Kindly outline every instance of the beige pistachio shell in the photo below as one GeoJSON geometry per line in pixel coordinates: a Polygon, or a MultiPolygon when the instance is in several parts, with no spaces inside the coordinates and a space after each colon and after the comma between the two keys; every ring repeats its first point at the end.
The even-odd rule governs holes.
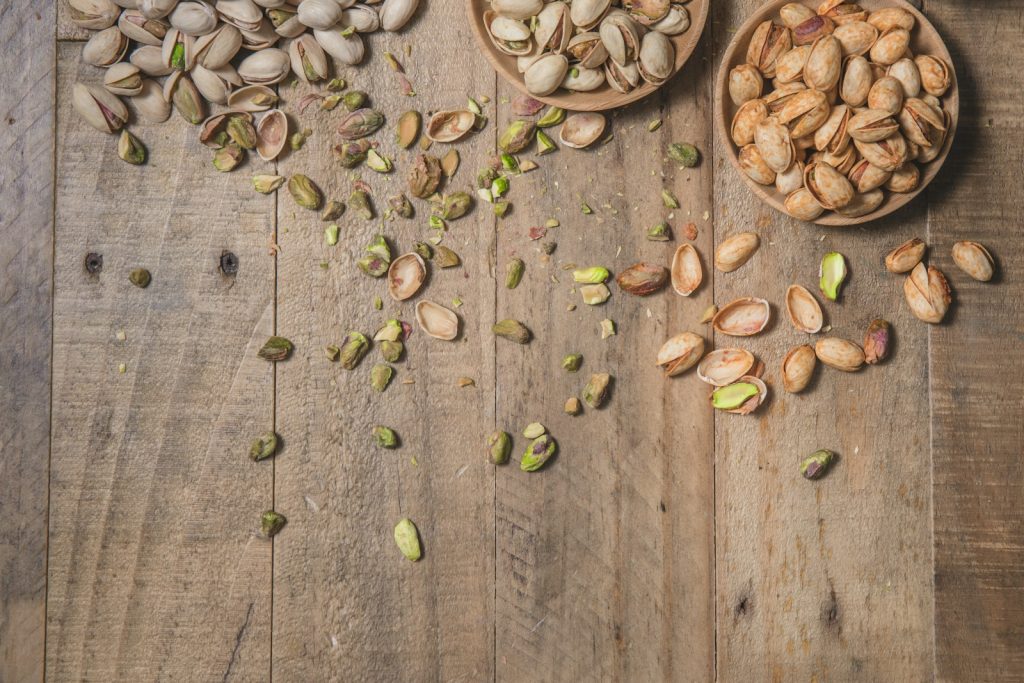
{"type": "Polygon", "coordinates": [[[585,32],[576,35],[571,38],[566,49],[571,59],[575,60],[580,67],[587,68],[598,68],[604,66],[608,58],[608,53],[597,32],[585,32]]]}
{"type": "Polygon", "coordinates": [[[114,94],[103,88],[76,82],[72,91],[72,104],[75,109],[89,125],[104,133],[112,133],[122,128],[128,117],[128,112],[123,102],[114,94]]]}
{"type": "Polygon", "coordinates": [[[108,67],[120,61],[126,53],[129,45],[129,40],[116,26],[112,26],[92,34],[82,49],[82,59],[88,64],[99,67],[108,67]]]}
{"type": "Polygon", "coordinates": [[[920,170],[918,166],[911,162],[906,162],[893,172],[889,179],[884,186],[888,190],[898,193],[908,193],[916,190],[920,182],[920,170]]]}
{"type": "Polygon", "coordinates": [[[866,193],[883,186],[891,177],[892,173],[879,168],[873,165],[867,160],[862,160],[855,164],[848,174],[849,179],[858,193],[866,193]]]}
{"type": "Polygon", "coordinates": [[[129,58],[130,63],[138,67],[145,75],[156,77],[169,75],[172,69],[163,62],[162,51],[160,47],[148,45],[143,45],[132,52],[129,58]]]}
{"type": "Polygon", "coordinates": [[[802,187],[788,195],[784,203],[786,212],[791,216],[800,220],[811,221],[816,220],[824,212],[824,208],[819,204],[812,194],[808,191],[806,187],[802,187]]]}
{"type": "Polygon", "coordinates": [[[875,81],[869,91],[867,105],[869,109],[884,111],[891,115],[897,115],[903,107],[904,97],[903,83],[891,76],[885,76],[875,81]]]}
{"type": "Polygon", "coordinates": [[[801,285],[795,284],[787,288],[786,299],[786,306],[789,319],[796,330],[805,333],[814,334],[820,331],[823,325],[823,314],[820,306],[813,294],[801,285]]]}
{"type": "Polygon", "coordinates": [[[119,62],[108,69],[104,72],[103,83],[105,88],[116,95],[129,96],[135,96],[141,92],[143,85],[143,79],[139,68],[128,62],[119,62]]]}
{"type": "Polygon", "coordinates": [[[196,62],[209,69],[217,69],[226,65],[235,57],[241,48],[243,40],[241,33],[238,28],[228,24],[221,24],[217,29],[196,39],[193,49],[195,56],[196,62]]]}
{"type": "Polygon", "coordinates": [[[659,85],[665,82],[672,73],[675,61],[675,49],[671,40],[665,35],[656,31],[650,31],[642,37],[637,63],[640,74],[644,80],[655,85],[659,85]]]}
{"type": "Polygon", "coordinates": [[[697,373],[699,378],[703,381],[714,386],[725,386],[734,382],[751,371],[755,364],[755,358],[749,350],[736,348],[716,349],[709,353],[699,363],[697,373]]]}
{"type": "Polygon", "coordinates": [[[625,12],[617,10],[608,14],[601,22],[598,31],[611,59],[623,66],[635,60],[640,51],[640,40],[638,26],[625,12]]]}
{"type": "Polygon", "coordinates": [[[140,92],[129,101],[141,120],[151,123],[162,123],[169,118],[171,111],[171,104],[164,98],[161,86],[156,81],[147,78],[143,80],[140,92]]]}
{"type": "Polygon", "coordinates": [[[343,9],[341,5],[334,0],[302,0],[297,9],[297,16],[300,23],[314,30],[326,30],[332,28],[341,20],[343,9]]]}
{"type": "Polygon", "coordinates": [[[891,28],[880,35],[880,36],[870,48],[869,55],[872,62],[884,66],[889,66],[905,56],[911,38],[908,30],[901,28],[891,28]]]}
{"type": "Polygon", "coordinates": [[[916,63],[908,57],[904,57],[888,67],[887,75],[895,79],[901,84],[904,98],[919,97],[922,90],[921,75],[916,63]]]}
{"type": "Polygon", "coordinates": [[[841,47],[843,56],[866,54],[876,40],[879,34],[878,29],[865,21],[850,21],[837,26],[833,34],[841,47]]]}
{"type": "Polygon", "coordinates": [[[845,59],[843,73],[839,85],[839,98],[851,107],[861,107],[866,103],[874,80],[874,75],[870,63],[863,56],[853,56],[845,59]]]}
{"type": "Polygon", "coordinates": [[[217,0],[215,7],[221,19],[225,22],[233,25],[242,30],[253,31],[257,30],[263,20],[262,9],[250,0],[217,0]]]}
{"type": "Polygon", "coordinates": [[[105,29],[113,25],[117,20],[121,9],[110,0],[68,0],[68,6],[71,21],[80,27],[95,30],[105,29]]]}
{"type": "Polygon", "coordinates": [[[766,300],[752,297],[745,297],[737,299],[722,307],[712,320],[712,325],[716,331],[731,336],[743,337],[756,335],[765,329],[770,320],[770,305],[766,300]]]}
{"type": "Polygon", "coordinates": [[[802,161],[796,161],[785,171],[776,175],[775,187],[782,195],[786,196],[803,187],[803,175],[805,166],[802,161]]]}
{"type": "Polygon", "coordinates": [[[755,67],[749,64],[741,64],[733,68],[730,72],[728,85],[730,97],[735,105],[739,106],[760,96],[764,86],[761,74],[755,67]]]}
{"type": "Polygon", "coordinates": [[[869,15],[867,21],[872,25],[880,32],[885,32],[895,28],[901,28],[907,31],[911,31],[915,24],[915,20],[912,14],[906,10],[900,7],[888,7],[872,11],[869,15]]]}
{"type": "Polygon", "coordinates": [[[943,273],[934,267],[926,267],[924,263],[918,263],[904,282],[904,294],[912,313],[919,319],[927,323],[936,324],[942,321],[952,300],[951,292],[947,281],[943,273]]]}
{"type": "Polygon", "coordinates": [[[485,27],[493,45],[501,52],[514,56],[522,56],[530,54],[534,47],[531,31],[524,21],[503,17],[492,11],[486,11],[483,16],[485,27]]]}
{"type": "Polygon", "coordinates": [[[594,112],[584,112],[570,115],[563,124],[560,130],[559,139],[566,146],[579,149],[584,148],[594,143],[603,135],[606,125],[606,119],[602,114],[594,112]]]}
{"type": "Polygon", "coordinates": [[[346,34],[336,27],[328,30],[314,30],[313,33],[316,40],[326,52],[344,64],[351,65],[359,64],[365,56],[365,45],[361,36],[357,33],[346,34]]]}
{"type": "MultiPolygon", "coordinates": [[[[388,290],[391,297],[397,301],[403,301],[412,297],[418,292],[426,278],[426,266],[422,258],[414,251],[400,256],[391,263],[388,270],[388,290]]],[[[416,314],[419,315],[419,307],[416,314]]]]}
{"type": "Polygon", "coordinates": [[[801,345],[790,350],[786,355],[782,363],[781,372],[784,390],[789,393],[799,393],[806,389],[812,378],[817,362],[817,358],[814,348],[809,345],[801,345]]]}
{"type": "Polygon", "coordinates": [[[855,149],[867,160],[874,165],[887,171],[893,172],[906,161],[908,151],[905,138],[898,132],[883,140],[875,142],[865,142],[854,140],[855,149]]]}
{"type": "Polygon", "coordinates": [[[726,239],[719,244],[715,251],[714,264],[717,269],[723,272],[731,272],[736,270],[746,263],[759,248],[760,242],[758,234],[753,232],[742,232],[726,239]]]}
{"type": "Polygon", "coordinates": [[[274,109],[266,112],[260,120],[256,128],[257,134],[257,152],[261,159],[268,162],[276,159],[283,149],[288,139],[288,132],[289,126],[287,117],[284,112],[278,109],[274,109]]]}
{"type": "Polygon", "coordinates": [[[240,86],[242,82],[234,68],[230,64],[215,70],[208,69],[197,63],[190,72],[195,86],[206,100],[220,104],[226,104],[229,93],[235,87],[240,86]]]}
{"type": "Polygon", "coordinates": [[[571,91],[580,92],[587,92],[595,90],[605,84],[605,71],[601,68],[588,68],[580,66],[574,68],[569,70],[562,82],[561,87],[571,91]]]}
{"type": "Polygon", "coordinates": [[[634,62],[624,66],[618,64],[610,59],[606,59],[604,66],[606,80],[611,87],[618,92],[623,93],[629,93],[640,83],[641,79],[639,70],[634,62]]]}
{"type": "Polygon", "coordinates": [[[828,120],[814,132],[814,140],[815,148],[820,151],[827,151],[832,154],[838,154],[844,151],[850,143],[850,136],[848,130],[848,124],[852,114],[850,108],[845,104],[838,104],[832,108],[828,120]]]}
{"type": "Polygon", "coordinates": [[[926,245],[920,238],[912,238],[892,250],[885,258],[885,265],[888,271],[894,273],[899,274],[908,272],[920,263],[925,255],[926,245]]]}
{"type": "Polygon", "coordinates": [[[771,20],[767,20],[758,25],[751,38],[746,57],[746,62],[756,67],[766,78],[774,78],[776,74],[776,65],[779,58],[792,48],[792,37],[789,30],[782,26],[774,24],[771,20]]]}
{"type": "Polygon", "coordinates": [[[429,336],[443,340],[452,340],[457,337],[459,329],[459,321],[457,315],[452,311],[437,303],[427,300],[423,300],[418,303],[415,310],[417,322],[422,330],[429,336]]]}
{"type": "Polygon", "coordinates": [[[875,189],[862,193],[858,193],[851,202],[844,206],[836,209],[837,213],[845,217],[854,218],[861,217],[871,213],[879,208],[885,197],[884,192],[880,189],[875,189]]]}
{"type": "Polygon", "coordinates": [[[790,167],[795,159],[796,153],[789,129],[776,118],[771,116],[759,122],[755,130],[754,141],[766,165],[777,173],[781,173],[790,167]]]}
{"type": "Polygon", "coordinates": [[[570,19],[573,25],[584,30],[589,30],[597,26],[605,16],[611,5],[611,0],[574,0],[570,6],[570,19]]]}
{"type": "Polygon", "coordinates": [[[839,80],[842,66],[842,48],[838,40],[832,35],[826,35],[817,39],[812,46],[803,70],[803,80],[809,88],[826,92],[835,87],[839,80]]]}
{"type": "Polygon", "coordinates": [[[815,345],[815,356],[824,364],[835,369],[847,372],[855,372],[865,364],[865,354],[861,347],[855,343],[844,339],[833,337],[829,337],[818,340],[815,345]]]}
{"type": "Polygon", "coordinates": [[[828,164],[815,161],[806,166],[804,176],[804,185],[819,205],[827,209],[834,210],[848,204],[853,200],[855,192],[851,183],[842,173],[828,164]]]}
{"type": "Polygon", "coordinates": [[[738,162],[741,169],[745,174],[755,182],[764,185],[773,185],[776,178],[776,173],[766,163],[755,144],[749,144],[742,147],[738,156],[738,162]]]}
{"type": "Polygon", "coordinates": [[[304,34],[292,40],[288,47],[288,53],[292,70],[298,78],[307,83],[318,81],[325,79],[329,72],[329,64],[325,52],[312,35],[304,34]]]}
{"type": "Polygon", "coordinates": [[[178,3],[174,10],[169,14],[167,19],[171,26],[193,37],[205,35],[214,30],[218,24],[218,17],[213,7],[205,2],[183,1],[178,3]]]}
{"type": "Polygon", "coordinates": [[[780,122],[787,125],[790,129],[792,138],[796,139],[812,134],[828,119],[831,108],[826,93],[818,90],[809,89],[798,91],[770,105],[769,109],[774,111],[780,122]]]}
{"type": "Polygon", "coordinates": [[[519,20],[528,19],[540,13],[544,6],[543,0],[491,0],[491,7],[499,15],[519,20]]]}
{"type": "Polygon", "coordinates": [[[386,1],[382,6],[380,13],[374,8],[366,4],[357,4],[343,10],[341,24],[351,28],[360,33],[372,33],[383,27],[382,23],[385,18],[385,13],[389,28],[384,30],[394,31],[400,28],[399,19],[403,25],[413,14],[418,4],[417,0],[393,0],[390,4],[386,1]],[[404,19],[399,14],[399,9],[410,13],[404,19]]]}
{"type": "Polygon", "coordinates": [[[891,136],[899,130],[899,125],[888,111],[868,109],[858,113],[849,120],[847,131],[853,140],[868,143],[881,141],[891,136]]]}
{"type": "Polygon", "coordinates": [[[987,282],[991,280],[994,274],[994,260],[989,252],[982,244],[972,241],[958,241],[953,245],[952,256],[956,265],[965,273],[974,279],[983,282],[987,282]]]}
{"type": "Polygon", "coordinates": [[[390,32],[400,31],[412,18],[415,14],[419,4],[419,0],[384,0],[379,12],[380,18],[380,27],[384,30],[390,32]]]}
{"type": "Polygon", "coordinates": [[[763,99],[753,99],[742,104],[737,111],[733,119],[731,127],[731,136],[734,143],[739,147],[753,143],[757,125],[768,116],[768,107],[763,99]]]}
{"type": "Polygon", "coordinates": [[[701,336],[690,332],[683,332],[671,338],[663,344],[657,355],[656,365],[663,367],[666,375],[670,377],[678,375],[695,366],[704,354],[705,342],[701,336]]]}
{"type": "Polygon", "coordinates": [[[811,45],[803,45],[794,48],[786,53],[778,60],[775,81],[777,83],[783,84],[795,82],[802,79],[807,61],[811,51],[811,45]]]}
{"type": "Polygon", "coordinates": [[[252,112],[266,111],[275,105],[278,101],[277,94],[269,87],[261,85],[253,85],[240,88],[230,93],[228,97],[228,106],[233,110],[252,112]]]}
{"type": "Polygon", "coordinates": [[[918,55],[914,61],[918,68],[923,89],[929,94],[940,97],[946,93],[951,84],[951,76],[949,67],[941,58],[930,55],[918,55]]]}
{"type": "Polygon", "coordinates": [[[270,85],[278,83],[284,80],[290,72],[291,66],[291,59],[286,51],[276,48],[267,48],[250,54],[239,64],[237,70],[239,75],[245,83],[252,85],[270,85]]]}
{"type": "Polygon", "coordinates": [[[660,20],[650,26],[651,29],[665,35],[672,36],[678,35],[685,32],[690,26],[690,18],[687,8],[680,4],[671,4],[666,15],[660,20]]]}
{"type": "Polygon", "coordinates": [[[558,0],[545,4],[544,8],[537,14],[534,35],[540,50],[560,54],[564,52],[573,34],[573,27],[570,17],[569,7],[566,3],[558,0]]]}
{"type": "Polygon", "coordinates": [[[131,40],[137,41],[140,45],[161,46],[169,26],[166,21],[159,19],[147,19],[142,13],[135,9],[126,9],[121,14],[117,21],[118,28],[131,40]]]}
{"type": "Polygon", "coordinates": [[[568,59],[562,54],[547,54],[535,60],[524,72],[524,83],[528,91],[534,95],[543,96],[549,95],[561,85],[568,70],[568,59]]]}
{"type": "Polygon", "coordinates": [[[802,23],[816,16],[815,11],[807,6],[797,2],[791,2],[782,6],[779,11],[779,16],[783,24],[788,28],[792,30],[802,23]]]}
{"type": "Polygon", "coordinates": [[[692,244],[686,243],[678,247],[673,258],[671,268],[671,281],[674,291],[682,296],[688,296],[696,290],[701,285],[703,278],[703,272],[699,253],[692,244]]]}
{"type": "Polygon", "coordinates": [[[475,115],[470,110],[442,110],[434,113],[428,121],[425,132],[429,139],[439,142],[453,142],[463,137],[473,128],[475,121],[475,115]]]}

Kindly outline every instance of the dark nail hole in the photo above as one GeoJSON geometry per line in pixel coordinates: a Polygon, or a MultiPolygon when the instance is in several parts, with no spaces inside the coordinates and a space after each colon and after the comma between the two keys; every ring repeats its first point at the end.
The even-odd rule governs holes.
{"type": "Polygon", "coordinates": [[[233,276],[237,274],[239,264],[238,257],[233,252],[224,250],[220,258],[220,269],[224,274],[233,276]]]}
{"type": "Polygon", "coordinates": [[[103,267],[103,258],[102,254],[91,252],[85,256],[85,267],[88,273],[96,275],[101,272],[103,267]]]}

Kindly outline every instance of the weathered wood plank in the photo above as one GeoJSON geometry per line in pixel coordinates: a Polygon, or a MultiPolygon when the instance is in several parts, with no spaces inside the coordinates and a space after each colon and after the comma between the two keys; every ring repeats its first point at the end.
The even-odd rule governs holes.
{"type": "MultiPolygon", "coordinates": [[[[713,676],[713,419],[694,373],[669,380],[653,365],[658,348],[670,336],[686,330],[704,333],[696,321],[713,296],[712,275],[688,301],[668,290],[642,300],[609,283],[613,298],[601,306],[586,306],[572,281],[571,266],[604,266],[616,273],[641,260],[668,265],[689,221],[701,227],[695,246],[708,255],[713,235],[705,216],[711,209],[712,163],[693,170],[679,169],[663,155],[667,143],[686,140],[710,151],[708,40],[665,91],[610,117],[611,142],[583,152],[564,147],[552,155],[533,158],[533,145],[522,157],[536,159],[541,168],[512,180],[512,213],[499,223],[497,319],[516,318],[531,328],[536,338],[526,347],[497,339],[497,425],[515,436],[513,462],[497,471],[497,553],[496,660],[499,681],[630,680],[711,680],[713,676]],[[559,454],[539,472],[523,473],[517,464],[528,443],[521,430],[533,420],[544,423],[559,442],[559,454]],[[609,372],[615,377],[608,407],[572,417],[562,413],[566,399],[581,392],[591,373],[609,372]],[[526,275],[517,290],[506,290],[501,283],[507,262],[516,255],[526,262],[526,275]],[[647,242],[646,228],[666,218],[676,233],[673,242],[647,242]],[[528,230],[553,218],[561,223],[538,242],[530,241],[528,230]],[[580,372],[569,374],[559,364],[567,353],[583,353],[580,372]],[[662,207],[662,186],[677,193],[683,208],[673,211],[662,207]],[[599,321],[614,319],[619,334],[602,341],[599,321]],[[539,245],[557,241],[557,249],[547,258],[539,245]],[[646,124],[660,117],[665,125],[651,134],[646,124]],[[595,214],[583,215],[580,202],[587,202],[595,214]]],[[[502,126],[516,117],[502,105],[502,126]]],[[[512,98],[516,91],[502,83],[498,92],[512,98]]]]}
{"type": "Polygon", "coordinates": [[[946,323],[931,330],[931,377],[934,484],[936,679],[944,681],[1017,681],[1024,670],[1024,514],[1019,503],[1024,481],[1020,458],[1024,427],[1021,416],[1024,394],[1009,368],[1021,365],[1021,339],[1024,332],[1024,288],[1018,275],[1024,266],[1020,251],[1019,171],[1024,163],[1020,122],[1024,113],[1017,62],[1024,22],[1019,3],[1007,0],[985,4],[983,12],[971,2],[926,2],[929,16],[945,37],[955,62],[962,99],[956,145],[930,193],[929,232],[930,260],[946,273],[954,290],[955,306],[946,323]],[[977,283],[956,268],[950,256],[953,243],[965,239],[983,242],[1000,260],[1000,274],[993,283],[977,283]]]}
{"type": "Polygon", "coordinates": [[[210,167],[210,151],[198,143],[197,130],[177,117],[155,126],[132,125],[151,152],[147,166],[131,167],[116,157],[116,139],[88,128],[73,111],[68,96],[76,79],[97,83],[100,72],[80,62],[80,44],[60,44],[54,355],[54,405],[47,656],[47,677],[52,680],[258,680],[266,677],[270,662],[271,543],[257,537],[260,513],[272,504],[271,464],[253,464],[246,455],[252,436],[271,427],[273,394],[272,368],[255,353],[272,329],[274,265],[265,248],[273,223],[273,199],[253,194],[246,171],[222,176],[210,167]],[[152,271],[153,283],[143,291],[128,283],[128,271],[140,265],[152,271]],[[240,263],[235,277],[218,271],[224,250],[235,253],[240,263]],[[87,251],[103,255],[103,271],[92,275],[83,267],[87,251]]]}
{"type": "Polygon", "coordinates": [[[0,145],[4,159],[0,174],[0,335],[5,352],[0,360],[0,412],[0,444],[4,445],[0,464],[0,580],[0,680],[13,682],[42,680],[44,661],[46,572],[46,526],[50,440],[50,383],[53,244],[53,153],[55,53],[52,4],[19,0],[0,10],[0,39],[7,63],[21,65],[11,70],[0,93],[0,145]]]}
{"type": "MultiPolygon", "coordinates": [[[[761,249],[746,266],[716,279],[716,301],[720,306],[740,296],[760,296],[772,302],[775,321],[766,333],[746,340],[716,335],[716,346],[748,348],[764,361],[771,399],[752,416],[718,415],[716,430],[717,659],[719,680],[768,680],[921,681],[931,679],[933,653],[928,405],[927,329],[908,313],[902,301],[902,281],[885,272],[881,258],[889,248],[925,231],[925,206],[922,200],[891,218],[863,229],[825,229],[793,221],[760,204],[725,157],[728,140],[716,139],[715,242],[750,229],[760,233],[761,249]],[[850,376],[819,365],[813,385],[801,395],[784,394],[780,376],[781,361],[789,348],[829,334],[861,343],[868,323],[877,316],[891,321],[898,341],[893,359],[850,376]],[[819,259],[830,249],[846,255],[851,271],[839,303],[822,302],[831,331],[813,336],[796,333],[786,317],[783,297],[789,284],[798,283],[817,293],[819,259]],[[821,447],[838,452],[839,463],[824,480],[805,482],[798,470],[799,459],[821,447]]],[[[760,3],[751,1],[715,5],[717,52],[723,53],[735,27],[760,3]]]]}
{"type": "Polygon", "coordinates": [[[72,22],[71,17],[70,7],[67,0],[49,0],[42,4],[56,5],[56,34],[57,40],[87,40],[93,33],[93,31],[79,27],[72,22]]]}
{"type": "MultiPolygon", "coordinates": [[[[314,106],[298,120],[314,132],[303,149],[281,160],[281,175],[304,173],[321,186],[328,197],[346,201],[357,177],[369,183],[379,218],[367,222],[350,208],[340,220],[341,241],[326,247],[318,214],[298,208],[284,189],[279,192],[279,332],[296,342],[294,358],[279,366],[277,424],[286,445],[276,464],[277,508],[291,520],[275,542],[274,677],[279,680],[490,680],[493,668],[493,468],[485,464],[483,442],[493,422],[493,344],[488,329],[495,294],[488,257],[494,222],[486,206],[453,223],[444,243],[463,256],[462,267],[433,271],[420,295],[400,304],[389,299],[385,280],[369,278],[355,267],[375,233],[386,235],[396,256],[429,237],[427,202],[414,198],[416,218],[381,221],[389,196],[406,190],[406,176],[417,149],[402,151],[395,146],[393,128],[402,111],[464,107],[467,95],[494,97],[494,76],[476,49],[460,3],[432,3],[403,34],[374,34],[366,64],[339,72],[353,87],[369,92],[373,105],[388,115],[388,125],[374,136],[382,153],[394,159],[395,171],[381,176],[364,166],[351,173],[340,167],[331,154],[344,108],[322,113],[314,106]],[[378,346],[351,373],[326,359],[322,346],[340,342],[347,331],[357,329],[369,337],[391,317],[412,323],[413,331],[389,388],[381,395],[370,388],[370,368],[382,360],[378,346]],[[447,306],[459,296],[462,333],[453,343],[431,339],[415,326],[413,305],[426,297],[447,306]],[[415,520],[423,542],[424,559],[414,564],[403,558],[393,541],[393,528],[402,516],[415,520]],[[418,96],[403,97],[381,53],[392,51],[405,65],[418,96]],[[370,431],[377,424],[394,427],[402,443],[396,451],[376,448],[370,431]],[[475,378],[476,387],[456,387],[460,375],[475,378]],[[382,312],[372,308],[375,295],[385,300],[382,312]]],[[[449,188],[468,190],[492,138],[489,130],[458,145],[463,164],[449,188]]],[[[285,87],[289,111],[309,89],[285,87]]],[[[436,144],[431,153],[442,154],[448,146],[436,144]]]]}

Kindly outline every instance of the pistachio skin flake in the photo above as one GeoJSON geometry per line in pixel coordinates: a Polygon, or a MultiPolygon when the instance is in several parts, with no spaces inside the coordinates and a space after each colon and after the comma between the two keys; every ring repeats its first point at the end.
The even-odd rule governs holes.
{"type": "Polygon", "coordinates": [[[891,344],[891,325],[886,320],[878,318],[871,322],[865,335],[864,342],[865,361],[869,364],[877,364],[885,360],[888,356],[891,344]]]}
{"type": "Polygon", "coordinates": [[[563,359],[561,364],[562,368],[569,372],[574,372],[578,371],[582,363],[583,357],[581,354],[568,354],[563,359]]]}
{"type": "Polygon", "coordinates": [[[557,443],[551,435],[547,434],[543,434],[531,442],[521,457],[520,466],[521,471],[528,472],[533,472],[538,470],[545,465],[548,460],[554,455],[557,449],[557,443]]]}
{"type": "Polygon", "coordinates": [[[580,400],[575,397],[571,397],[565,401],[564,412],[568,415],[574,416],[579,414],[582,409],[580,400]]]}
{"type": "Polygon", "coordinates": [[[607,400],[611,378],[610,374],[606,373],[597,373],[592,375],[589,381],[583,390],[582,395],[583,401],[590,407],[596,409],[601,408],[607,400]]]}
{"type": "Polygon", "coordinates": [[[138,268],[131,271],[129,278],[130,282],[137,287],[145,289],[144,288],[148,287],[151,282],[151,274],[146,268],[138,268]]]}
{"type": "Polygon", "coordinates": [[[525,264],[523,260],[519,258],[514,258],[508,262],[506,270],[506,278],[505,285],[507,289],[514,289],[521,283],[525,268],[525,264]]]}
{"type": "Polygon", "coordinates": [[[380,448],[392,449],[398,447],[398,438],[394,430],[388,427],[378,425],[373,428],[372,433],[376,443],[380,448]]]}
{"type": "Polygon", "coordinates": [[[283,361],[289,356],[293,349],[293,344],[286,338],[278,336],[271,336],[264,344],[258,352],[259,357],[272,362],[283,361]]]}
{"type": "Polygon", "coordinates": [[[278,444],[278,437],[272,430],[257,437],[252,443],[249,452],[250,458],[254,461],[260,461],[272,457],[276,452],[278,444]]]}
{"type": "Polygon", "coordinates": [[[507,432],[499,430],[492,433],[487,440],[488,460],[491,464],[498,465],[505,464],[508,460],[510,455],[512,443],[511,437],[507,432]]]}
{"type": "Polygon", "coordinates": [[[287,520],[285,516],[273,510],[267,510],[261,514],[261,531],[267,538],[271,538],[277,534],[287,524],[287,520]]]}
{"type": "Polygon", "coordinates": [[[396,544],[407,560],[415,562],[422,558],[422,549],[417,528],[413,522],[407,518],[403,518],[396,525],[394,531],[394,537],[396,544]]]}
{"type": "Polygon", "coordinates": [[[802,460],[800,464],[800,472],[806,479],[815,480],[823,477],[830,468],[833,463],[835,456],[833,452],[825,449],[821,449],[813,453],[802,460]]]}

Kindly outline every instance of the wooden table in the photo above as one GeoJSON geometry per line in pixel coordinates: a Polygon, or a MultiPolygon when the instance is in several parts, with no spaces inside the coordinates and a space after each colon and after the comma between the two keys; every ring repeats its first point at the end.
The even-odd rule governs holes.
{"type": "MultiPolygon", "coordinates": [[[[162,126],[132,126],[150,148],[151,163],[138,169],[116,159],[114,140],[85,127],[70,108],[70,84],[98,73],[80,62],[81,36],[52,2],[13,0],[0,13],[0,44],[7,67],[0,99],[0,226],[2,375],[0,444],[0,681],[304,681],[1011,681],[1024,677],[1023,355],[1021,54],[1024,19],[1018,0],[927,0],[924,8],[954,53],[964,102],[954,154],[926,196],[885,222],[854,230],[827,230],[793,222],[757,203],[726,161],[712,128],[711,80],[721,51],[756,0],[718,1],[696,57],[661,94],[612,116],[613,141],[590,152],[559,151],[512,185],[513,214],[495,221],[484,206],[454,224],[445,242],[463,256],[462,268],[434,273],[427,296],[444,303],[460,296],[463,336],[453,344],[413,336],[393,386],[381,396],[368,389],[368,363],[351,373],[327,363],[320,348],[354,328],[370,334],[387,316],[413,317],[410,304],[372,309],[383,284],[359,274],[352,263],[379,225],[346,216],[340,245],[325,247],[321,223],[286,197],[254,194],[248,178],[262,163],[218,175],[194,130],[176,116],[162,126]],[[826,307],[833,333],[855,339],[877,314],[892,320],[899,338],[894,359],[851,376],[827,371],[800,397],[781,394],[776,369],[786,349],[802,340],[783,322],[746,344],[766,361],[775,396],[756,416],[713,415],[703,386],[692,373],[667,382],[652,362],[663,339],[696,324],[705,306],[743,295],[764,296],[778,306],[792,281],[813,287],[820,255],[831,248],[846,254],[853,274],[840,303],[826,307]],[[763,246],[751,262],[731,275],[713,272],[690,301],[668,293],[641,300],[617,293],[603,308],[577,307],[565,264],[603,264],[615,271],[643,258],[665,262],[692,220],[706,262],[717,242],[742,229],[760,232],[763,246]],[[932,328],[913,319],[880,258],[912,235],[930,243],[930,260],[950,275],[957,301],[945,324],[932,328]],[[514,432],[542,420],[561,441],[560,456],[539,474],[485,465],[482,442],[495,427],[514,432]],[[972,282],[951,263],[950,246],[958,239],[978,239],[998,254],[1001,276],[992,285],[972,282]],[[592,371],[616,375],[609,407],[570,418],[561,407],[592,371]],[[402,515],[416,520],[426,555],[415,565],[400,557],[390,533],[402,515]],[[829,477],[813,485],[797,475],[798,459],[817,448],[835,449],[841,460],[829,477]],[[658,196],[664,186],[683,200],[672,218],[676,243],[648,243],[645,227],[667,217],[658,196]],[[505,316],[527,321],[537,339],[525,347],[494,340],[489,325],[505,316]],[[285,443],[276,460],[254,464],[245,455],[252,436],[273,427],[285,443]],[[705,154],[698,170],[680,170],[661,155],[667,142],[693,141],[705,154]],[[274,329],[296,342],[295,356],[275,367],[255,355],[274,329]],[[550,217],[558,248],[547,262],[525,232],[550,217]],[[257,536],[259,514],[273,506],[290,520],[272,543],[257,536]],[[390,424],[402,435],[399,451],[379,451],[368,436],[373,424],[390,424]],[[503,287],[505,265],[514,254],[528,262],[522,286],[503,287]],[[580,376],[563,373],[559,359],[572,350],[586,356],[580,376]],[[126,278],[137,265],[153,271],[153,285],[139,291],[126,278]],[[87,252],[103,254],[102,272],[91,274],[82,266],[87,252]],[[601,341],[599,320],[615,319],[619,334],[601,341]],[[224,251],[238,257],[237,275],[219,270],[224,251]],[[280,252],[267,253],[275,230],[280,252]]],[[[369,64],[340,72],[388,112],[437,109],[488,95],[488,127],[463,145],[457,185],[468,186],[509,117],[512,92],[477,54],[458,2],[433,2],[406,34],[375,37],[369,64]],[[389,48],[404,61],[418,96],[402,97],[380,53],[389,48]]],[[[301,117],[314,131],[305,149],[279,160],[278,173],[308,173],[332,196],[347,197],[351,181],[328,152],[338,112],[301,117]]],[[[384,232],[403,248],[428,235],[422,204],[417,220],[388,223],[384,232]]],[[[393,177],[362,171],[379,201],[402,183],[405,152],[393,177]]],[[[284,89],[290,109],[306,89],[284,89]]]]}

